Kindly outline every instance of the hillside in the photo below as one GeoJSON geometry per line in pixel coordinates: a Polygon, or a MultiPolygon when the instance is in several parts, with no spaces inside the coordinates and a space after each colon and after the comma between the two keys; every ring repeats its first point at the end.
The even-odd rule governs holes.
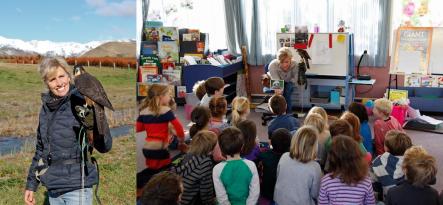
{"type": "Polygon", "coordinates": [[[136,45],[135,41],[130,41],[132,42],[108,42],[101,45],[93,49],[88,51],[81,56],[82,57],[134,57],[135,59],[136,49],[136,45]]]}

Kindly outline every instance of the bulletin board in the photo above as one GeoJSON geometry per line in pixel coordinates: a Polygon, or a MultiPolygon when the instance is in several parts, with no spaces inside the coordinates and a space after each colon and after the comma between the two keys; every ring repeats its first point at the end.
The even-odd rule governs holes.
{"type": "MultiPolygon", "coordinates": [[[[349,50],[350,42],[348,33],[309,33],[308,47],[307,50],[312,59],[310,63],[311,68],[307,70],[306,74],[328,76],[347,76],[349,72],[349,50]]],[[[290,47],[294,58],[297,62],[301,59],[295,49],[293,48],[295,35],[294,33],[277,33],[277,49],[284,47],[290,47]]]]}
{"type": "Polygon", "coordinates": [[[431,57],[431,51],[433,39],[433,27],[401,27],[396,31],[396,35],[394,47],[394,53],[392,57],[390,69],[390,74],[419,74],[426,75],[430,73],[429,66],[430,61],[431,57]]]}

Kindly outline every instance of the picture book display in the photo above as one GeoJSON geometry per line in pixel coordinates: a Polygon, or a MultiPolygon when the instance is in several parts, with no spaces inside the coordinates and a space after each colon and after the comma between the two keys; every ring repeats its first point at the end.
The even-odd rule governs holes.
{"type": "Polygon", "coordinates": [[[175,85],[177,86],[181,85],[181,69],[166,69],[162,71],[162,74],[165,81],[169,84],[175,85]]]}
{"type": "Polygon", "coordinates": [[[146,41],[142,41],[144,42],[141,42],[141,54],[144,55],[156,55],[158,54],[158,50],[157,45],[156,43],[151,43],[146,41]]]}
{"type": "Polygon", "coordinates": [[[185,98],[186,96],[186,86],[177,86],[177,97],[180,98],[185,98]]]}
{"type": "Polygon", "coordinates": [[[177,41],[179,40],[179,36],[178,32],[177,27],[160,27],[159,30],[159,39],[161,39],[161,41],[177,41]]]}
{"type": "Polygon", "coordinates": [[[161,62],[179,62],[179,51],[177,42],[173,41],[159,41],[158,44],[159,53],[158,56],[160,58],[161,62]]]}
{"type": "Polygon", "coordinates": [[[149,87],[149,84],[148,83],[138,82],[137,83],[137,96],[144,97],[145,97],[147,96],[147,92],[149,87]]]}
{"type": "Polygon", "coordinates": [[[151,42],[158,42],[160,40],[160,36],[159,32],[160,32],[158,27],[146,27],[144,30],[145,37],[146,41],[151,42]]]}

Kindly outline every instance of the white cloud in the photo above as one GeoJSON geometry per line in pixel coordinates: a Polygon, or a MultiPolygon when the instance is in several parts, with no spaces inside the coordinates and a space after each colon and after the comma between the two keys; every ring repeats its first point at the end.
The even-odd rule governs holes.
{"type": "Polygon", "coordinates": [[[135,16],[136,7],[135,0],[124,0],[117,2],[108,2],[105,0],[86,0],[87,4],[95,9],[95,13],[102,16],[135,16]]]}
{"type": "Polygon", "coordinates": [[[76,21],[82,20],[81,19],[81,17],[79,16],[73,16],[72,15],[71,20],[76,21]]]}
{"type": "Polygon", "coordinates": [[[22,13],[23,12],[22,9],[18,8],[16,8],[16,10],[18,13],[22,13]]]}
{"type": "Polygon", "coordinates": [[[51,20],[55,22],[61,22],[64,20],[62,19],[57,17],[53,17],[51,20]]]}

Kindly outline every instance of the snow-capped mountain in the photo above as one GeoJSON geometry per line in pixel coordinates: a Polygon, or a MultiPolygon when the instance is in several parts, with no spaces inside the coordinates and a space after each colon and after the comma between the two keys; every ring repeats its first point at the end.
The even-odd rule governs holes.
{"type": "MultiPolygon", "coordinates": [[[[22,54],[23,53],[37,53],[41,55],[55,55],[68,57],[71,56],[79,56],[85,53],[90,50],[95,48],[103,44],[112,40],[102,41],[92,41],[87,43],[65,42],[39,41],[37,40],[25,41],[18,39],[10,39],[0,36],[0,54],[4,53],[7,55],[17,55],[16,53],[22,54]]],[[[124,42],[129,42],[132,40],[113,40],[111,41],[124,42]]]]}

